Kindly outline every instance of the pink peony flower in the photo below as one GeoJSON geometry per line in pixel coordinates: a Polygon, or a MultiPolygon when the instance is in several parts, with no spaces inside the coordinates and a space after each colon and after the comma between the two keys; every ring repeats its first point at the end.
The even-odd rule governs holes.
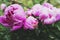
{"type": "Polygon", "coordinates": [[[1,10],[5,10],[6,6],[6,4],[2,3],[1,6],[1,10]]]}
{"type": "Polygon", "coordinates": [[[38,24],[38,20],[32,16],[29,16],[26,20],[25,22],[24,29],[35,29],[36,28],[38,24]]]}
{"type": "Polygon", "coordinates": [[[23,8],[21,8],[23,7],[17,4],[13,4],[13,5],[8,6],[5,11],[4,14],[5,15],[9,14],[8,13],[8,12],[12,15],[17,17],[15,18],[20,17],[19,19],[24,19],[25,20],[26,19],[26,15],[23,8]]]}
{"type": "Polygon", "coordinates": [[[23,24],[26,19],[26,17],[25,13],[23,9],[20,5],[16,4],[12,4],[14,5],[11,5],[6,8],[3,16],[0,16],[0,21],[1,19],[0,23],[5,26],[12,29],[11,30],[11,31],[16,30],[22,27],[23,24]]]}

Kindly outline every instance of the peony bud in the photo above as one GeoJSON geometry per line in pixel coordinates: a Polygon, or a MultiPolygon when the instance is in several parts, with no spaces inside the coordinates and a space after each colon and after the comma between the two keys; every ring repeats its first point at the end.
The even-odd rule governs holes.
{"type": "Polygon", "coordinates": [[[1,10],[3,10],[4,11],[6,7],[6,4],[2,3],[1,6],[1,10]]]}

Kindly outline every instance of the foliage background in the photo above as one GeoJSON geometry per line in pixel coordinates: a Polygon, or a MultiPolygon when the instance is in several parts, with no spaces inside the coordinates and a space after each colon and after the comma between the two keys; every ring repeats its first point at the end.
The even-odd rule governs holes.
{"type": "MultiPolygon", "coordinates": [[[[1,25],[0,26],[0,40],[60,40],[60,21],[59,21],[55,23],[50,25],[44,25],[41,23],[38,24],[39,26],[40,27],[34,30],[25,30],[21,29],[11,32],[10,33],[9,29],[6,28],[1,25]]],[[[41,4],[45,2],[48,2],[55,6],[55,7],[60,8],[60,0],[16,0],[16,2],[23,6],[24,10],[27,10],[27,8],[31,8],[34,4],[40,3],[41,4]]],[[[4,3],[3,2],[7,4],[7,6],[13,3],[11,0],[0,0],[0,4],[4,3]]],[[[1,9],[0,11],[0,15],[4,14],[3,13],[1,9]]]]}

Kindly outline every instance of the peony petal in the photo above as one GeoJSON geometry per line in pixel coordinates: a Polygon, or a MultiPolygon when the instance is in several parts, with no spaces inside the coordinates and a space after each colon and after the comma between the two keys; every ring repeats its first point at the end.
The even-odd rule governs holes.
{"type": "Polygon", "coordinates": [[[17,30],[21,28],[22,27],[22,23],[15,23],[13,27],[12,26],[11,31],[17,30]]]}
{"type": "Polygon", "coordinates": [[[49,3],[43,3],[43,5],[41,5],[50,9],[53,9],[53,5],[49,3]]]}
{"type": "Polygon", "coordinates": [[[0,16],[0,23],[4,26],[10,26],[6,21],[6,17],[4,16],[0,16]]]}
{"type": "Polygon", "coordinates": [[[48,18],[44,20],[44,24],[51,24],[55,22],[56,22],[56,18],[54,17],[50,18],[48,18]]]}

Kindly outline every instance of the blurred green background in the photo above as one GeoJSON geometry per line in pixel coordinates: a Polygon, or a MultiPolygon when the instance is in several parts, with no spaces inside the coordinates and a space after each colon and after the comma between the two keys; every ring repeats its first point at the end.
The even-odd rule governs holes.
{"type": "MultiPolygon", "coordinates": [[[[0,26],[0,40],[60,40],[60,21],[57,22],[51,25],[44,25],[40,23],[39,24],[39,28],[31,31],[32,30],[22,30],[24,29],[17,30],[13,32],[10,32],[9,29],[6,28],[1,25],[0,26]]],[[[3,3],[7,4],[7,6],[13,4],[11,3],[15,2],[19,4],[23,6],[22,7],[25,9],[23,10],[28,10],[26,9],[30,8],[35,4],[39,3],[40,4],[44,4],[42,3],[47,2],[53,5],[58,8],[60,8],[60,0],[0,0],[0,5],[3,3]]],[[[1,11],[0,9],[0,15],[4,14],[3,13],[2,9],[1,11]]]]}

